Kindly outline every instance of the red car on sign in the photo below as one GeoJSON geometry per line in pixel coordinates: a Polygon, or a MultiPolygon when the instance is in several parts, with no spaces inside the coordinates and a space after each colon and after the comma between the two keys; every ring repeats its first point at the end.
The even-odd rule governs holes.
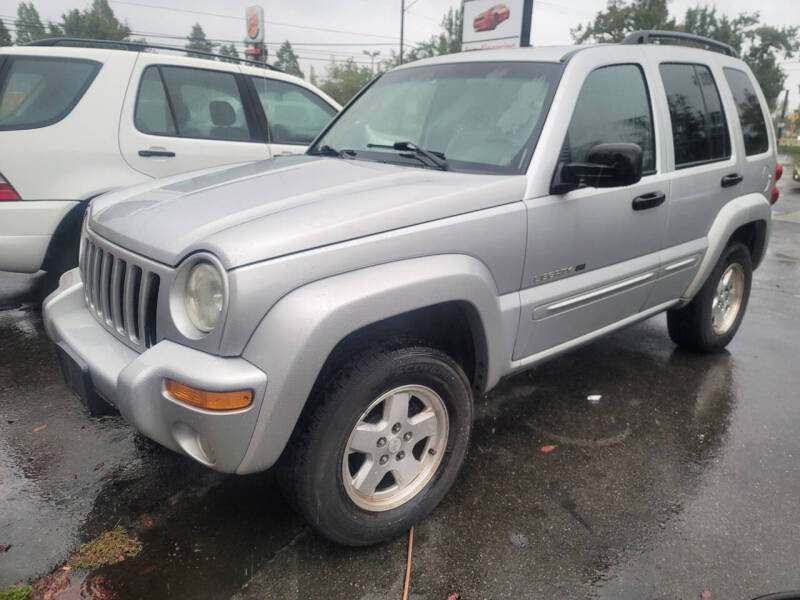
{"type": "Polygon", "coordinates": [[[499,4],[493,6],[476,16],[473,21],[474,32],[489,31],[494,30],[499,23],[508,19],[510,14],[509,8],[504,4],[499,4]]]}

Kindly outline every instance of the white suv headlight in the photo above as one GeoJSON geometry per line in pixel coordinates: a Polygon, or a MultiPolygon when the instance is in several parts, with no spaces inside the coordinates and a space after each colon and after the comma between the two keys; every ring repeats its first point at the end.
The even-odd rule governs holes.
{"type": "Polygon", "coordinates": [[[192,324],[201,332],[208,333],[216,327],[222,313],[224,301],[224,284],[223,277],[217,267],[209,262],[202,261],[192,266],[187,278],[184,291],[184,302],[186,313],[192,324]]]}

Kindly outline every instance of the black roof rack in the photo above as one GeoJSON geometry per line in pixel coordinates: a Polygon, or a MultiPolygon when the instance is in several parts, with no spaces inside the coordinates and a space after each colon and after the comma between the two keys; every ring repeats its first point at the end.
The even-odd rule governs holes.
{"type": "Polygon", "coordinates": [[[61,37],[41,39],[29,42],[25,46],[57,46],[63,44],[76,44],[92,46],[115,46],[129,51],[140,52],[149,49],[169,50],[197,55],[224,59],[230,61],[248,64],[271,70],[283,72],[280,68],[268,64],[253,60],[227,56],[215,53],[195,50],[190,50],[176,46],[138,42],[61,37]]]}
{"type": "Polygon", "coordinates": [[[729,56],[737,57],[737,53],[733,47],[727,44],[702,36],[676,31],[654,30],[642,30],[633,32],[628,35],[622,40],[621,44],[645,44],[649,43],[653,40],[662,39],[683,41],[701,45],[705,47],[705,49],[720,52],[729,56]]]}

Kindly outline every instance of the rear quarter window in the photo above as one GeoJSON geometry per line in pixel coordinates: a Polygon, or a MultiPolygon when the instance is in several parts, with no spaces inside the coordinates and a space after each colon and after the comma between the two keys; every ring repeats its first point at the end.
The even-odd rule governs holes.
{"type": "Polygon", "coordinates": [[[0,130],[12,130],[38,128],[54,124],[67,116],[79,101],[94,79],[101,66],[99,62],[79,59],[44,57],[7,56],[0,66],[0,130]]]}
{"type": "Polygon", "coordinates": [[[769,148],[769,142],[766,122],[760,102],[750,79],[746,73],[740,70],[726,67],[723,71],[735,101],[744,141],[745,153],[749,156],[766,152],[769,148]]]}

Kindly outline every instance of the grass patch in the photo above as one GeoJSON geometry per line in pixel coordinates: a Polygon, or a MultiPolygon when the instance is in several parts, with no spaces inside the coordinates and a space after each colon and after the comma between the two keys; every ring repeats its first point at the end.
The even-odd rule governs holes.
{"type": "Polygon", "coordinates": [[[0,600],[26,600],[30,594],[32,590],[31,586],[23,583],[18,583],[18,584],[8,587],[0,589],[0,600]]]}
{"type": "Polygon", "coordinates": [[[80,546],[79,550],[70,557],[69,564],[84,569],[92,570],[107,565],[114,564],[138,555],[142,548],[141,541],[129,535],[124,527],[118,525],[111,530],[105,532],[95,539],[80,546]]]}

